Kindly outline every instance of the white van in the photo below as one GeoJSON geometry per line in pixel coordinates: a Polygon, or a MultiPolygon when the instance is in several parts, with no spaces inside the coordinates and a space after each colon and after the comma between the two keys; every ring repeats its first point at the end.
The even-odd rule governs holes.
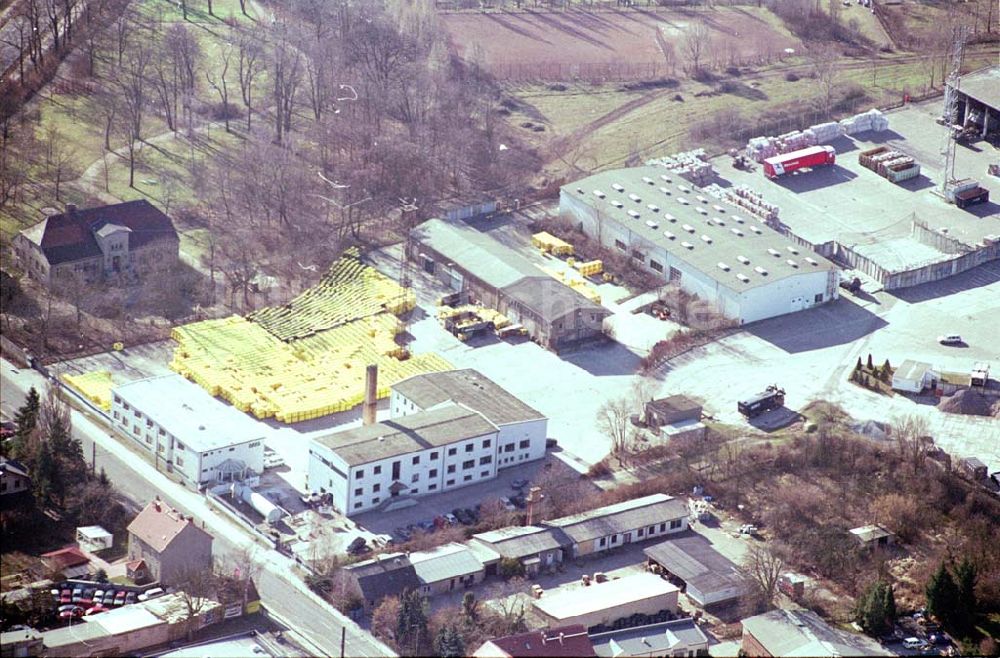
{"type": "Polygon", "coordinates": [[[141,594],[137,597],[139,601],[144,601],[161,596],[165,593],[163,589],[159,587],[153,588],[141,594]]]}

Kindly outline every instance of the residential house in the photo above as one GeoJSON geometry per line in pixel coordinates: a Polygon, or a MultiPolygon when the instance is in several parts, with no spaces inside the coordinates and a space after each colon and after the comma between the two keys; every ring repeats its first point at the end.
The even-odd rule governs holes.
{"type": "Polygon", "coordinates": [[[341,571],[347,580],[348,591],[361,599],[365,610],[370,612],[383,598],[390,596],[399,596],[405,591],[415,591],[421,589],[421,583],[409,558],[405,553],[380,554],[374,558],[345,566],[341,571]]]}
{"type": "Polygon", "coordinates": [[[893,373],[892,380],[892,388],[896,390],[918,394],[929,388],[934,390],[940,380],[940,374],[934,370],[930,364],[911,360],[904,360],[893,373]]]}
{"type": "Polygon", "coordinates": [[[26,498],[31,497],[31,480],[26,467],[18,462],[0,456],[0,510],[9,510],[24,504],[26,498]]]}
{"type": "Polygon", "coordinates": [[[132,382],[116,387],[113,392],[111,413],[114,426],[137,445],[149,453],[168,470],[177,474],[194,488],[230,481],[240,481],[259,476],[263,471],[265,425],[212,396],[201,387],[178,374],[172,374],[132,382]]]}
{"type": "Polygon", "coordinates": [[[390,414],[395,418],[427,410],[450,402],[460,404],[481,414],[498,428],[496,455],[497,468],[502,469],[543,458],[546,450],[547,418],[537,411],[473,368],[415,375],[392,386],[390,396],[390,414]]]}
{"type": "Polygon", "coordinates": [[[735,564],[713,549],[710,541],[697,533],[691,532],[646,548],[644,552],[654,569],[663,573],[676,582],[694,603],[702,608],[727,604],[737,600],[746,592],[748,583],[735,564]]]}
{"type": "Polygon", "coordinates": [[[90,572],[90,558],[75,546],[68,546],[58,550],[42,554],[40,558],[48,573],[59,574],[62,578],[69,579],[82,577],[90,572]]]}
{"type": "Polygon", "coordinates": [[[192,516],[187,516],[168,506],[157,497],[142,510],[128,526],[129,539],[128,552],[128,561],[142,561],[151,579],[165,585],[175,584],[191,572],[212,570],[212,550],[213,536],[196,525],[192,516]]]}
{"type": "Polygon", "coordinates": [[[25,272],[47,286],[66,282],[73,274],[88,282],[122,274],[145,276],[169,271],[179,263],[179,237],[169,217],[144,199],[117,204],[79,210],[72,204],[67,205],[66,212],[50,216],[14,237],[13,248],[25,272]]]}
{"type": "Polygon", "coordinates": [[[578,624],[589,629],[600,626],[611,627],[617,620],[630,617],[635,614],[656,615],[661,613],[672,614],[677,610],[679,589],[667,580],[651,573],[645,572],[601,582],[595,579],[591,585],[566,588],[546,593],[531,602],[536,612],[550,627],[578,624]]]}
{"type": "Polygon", "coordinates": [[[709,639],[693,618],[681,618],[665,622],[615,630],[590,635],[595,653],[602,658],[709,656],[709,639]]]}
{"type": "Polygon", "coordinates": [[[765,658],[791,656],[833,657],[846,656],[890,656],[894,654],[881,647],[877,641],[864,635],[842,631],[830,626],[812,611],[777,609],[766,613],[743,619],[741,649],[744,654],[754,658],[761,657],[765,658]]]}
{"type": "Polygon", "coordinates": [[[684,501],[664,494],[655,494],[591,510],[578,514],[547,521],[540,525],[560,529],[568,541],[564,546],[568,557],[574,558],[611,549],[627,544],[681,532],[687,529],[689,512],[687,505],[684,501]]]}
{"type": "Polygon", "coordinates": [[[561,627],[528,632],[494,639],[486,642],[473,653],[474,658],[543,658],[547,657],[584,658],[596,655],[585,628],[580,625],[569,625],[561,627]]]}
{"type": "Polygon", "coordinates": [[[849,530],[850,534],[865,548],[872,548],[877,547],[882,548],[887,547],[895,542],[895,535],[878,524],[871,524],[849,530]]]}

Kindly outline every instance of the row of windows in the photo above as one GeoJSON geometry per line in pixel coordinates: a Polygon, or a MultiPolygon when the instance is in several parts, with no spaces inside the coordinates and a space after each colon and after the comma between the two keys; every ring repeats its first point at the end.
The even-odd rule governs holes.
{"type": "MultiPolygon", "coordinates": [[[[656,526],[652,525],[647,528],[640,528],[636,530],[637,537],[641,538],[647,535],[652,536],[656,531],[656,526]]],[[[669,526],[672,531],[683,527],[683,520],[677,519],[669,521],[669,526]]],[[[598,547],[607,547],[609,538],[603,537],[599,539],[598,547]]],[[[611,535],[609,544],[614,545],[618,543],[618,535],[611,535]]],[[[659,533],[666,532],[668,523],[661,523],[659,526],[659,533]]]]}
{"type": "MultiPolygon", "coordinates": [[[[363,479],[365,474],[365,468],[360,468],[355,471],[355,479],[363,479]]],[[[375,465],[372,470],[373,475],[380,475],[382,472],[382,465],[375,465]]],[[[484,439],[482,442],[482,448],[487,449],[491,447],[491,439],[484,439]]],[[[465,452],[473,452],[475,445],[474,443],[469,443],[465,445],[465,452]]],[[[437,451],[432,451],[429,456],[430,461],[437,460],[439,455],[437,451]]],[[[412,457],[412,464],[417,466],[420,462],[420,454],[412,457]]],[[[480,464],[490,463],[492,459],[491,455],[480,459],[480,464]]],[[[448,450],[448,456],[455,456],[457,453],[457,448],[453,447],[448,450]]],[[[526,448],[530,442],[525,440],[521,442],[521,448],[526,448]]],[[[509,444],[506,448],[509,451],[513,450],[513,444],[509,444]]],[[[436,475],[436,470],[432,470],[431,478],[436,475]]],[[[322,461],[329,466],[329,463],[324,460],[322,461]]],[[[467,468],[464,464],[462,468],[467,468]]]]}

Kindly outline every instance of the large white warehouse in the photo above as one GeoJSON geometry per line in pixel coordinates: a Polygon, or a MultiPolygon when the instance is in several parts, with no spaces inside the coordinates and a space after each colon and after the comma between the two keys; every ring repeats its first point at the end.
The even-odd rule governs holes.
{"type": "Polygon", "coordinates": [[[756,219],[716,199],[662,167],[650,166],[607,171],[561,187],[560,214],[607,247],[618,249],[668,281],[676,282],[685,290],[715,304],[721,313],[743,324],[805,309],[838,298],[839,271],[832,262],[799,246],[756,219]]]}

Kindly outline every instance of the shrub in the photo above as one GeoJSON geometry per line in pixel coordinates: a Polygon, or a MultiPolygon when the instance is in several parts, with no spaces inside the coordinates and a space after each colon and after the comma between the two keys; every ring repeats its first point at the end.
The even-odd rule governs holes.
{"type": "Polygon", "coordinates": [[[525,574],[525,569],[521,561],[515,558],[503,558],[500,562],[498,568],[499,575],[506,580],[516,577],[523,577],[525,574]]]}
{"type": "Polygon", "coordinates": [[[792,72],[788,72],[785,76],[785,80],[789,82],[796,82],[800,80],[800,77],[796,73],[792,72]]]}

